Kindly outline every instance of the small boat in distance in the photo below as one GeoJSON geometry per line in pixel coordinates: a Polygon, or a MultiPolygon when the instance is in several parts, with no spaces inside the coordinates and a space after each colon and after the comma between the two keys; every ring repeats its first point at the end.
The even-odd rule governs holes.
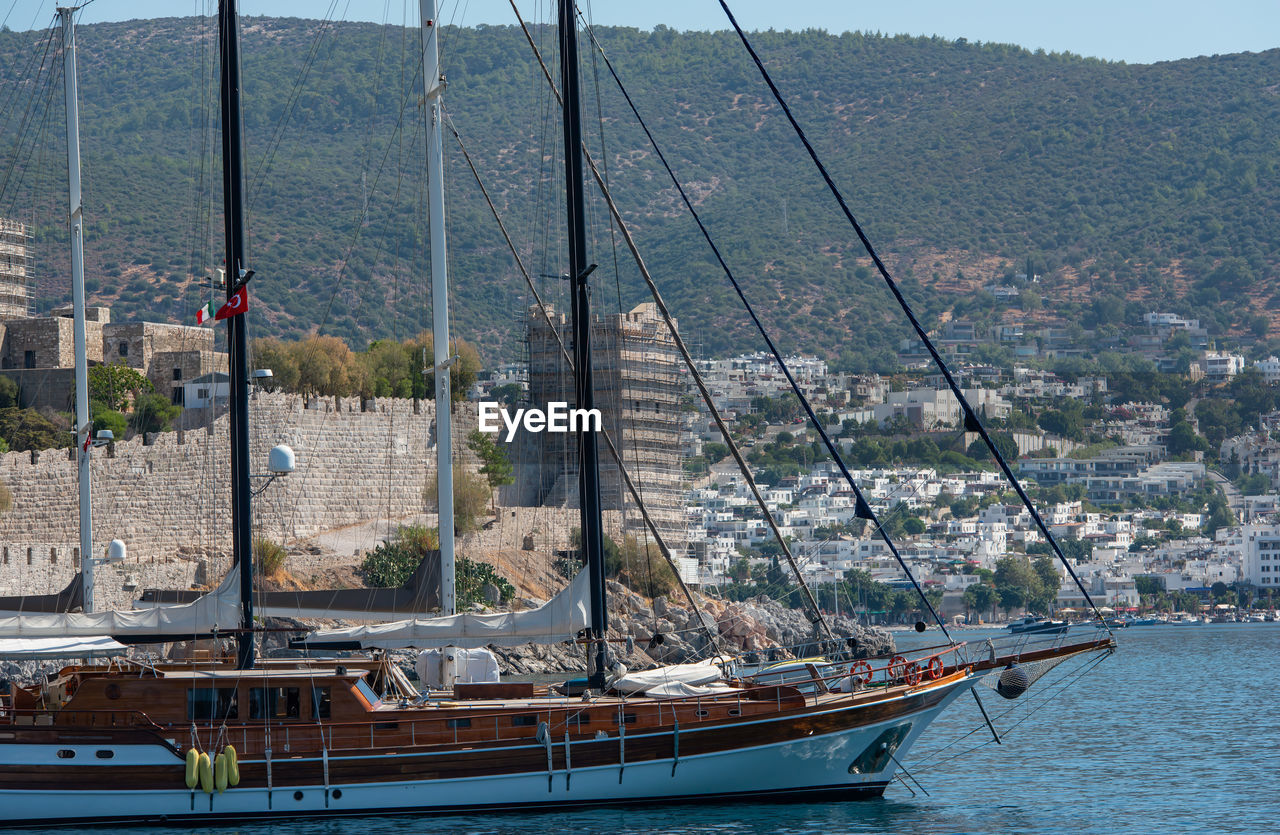
{"type": "Polygon", "coordinates": [[[1026,616],[1020,620],[1007,623],[1006,628],[1013,634],[1055,634],[1065,632],[1070,628],[1068,622],[1033,616],[1026,616]]]}

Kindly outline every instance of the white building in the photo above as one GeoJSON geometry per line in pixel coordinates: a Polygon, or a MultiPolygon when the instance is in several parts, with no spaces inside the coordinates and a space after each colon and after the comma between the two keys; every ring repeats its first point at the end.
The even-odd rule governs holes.
{"type": "Polygon", "coordinates": [[[1206,378],[1210,380],[1224,381],[1232,378],[1243,371],[1245,366],[1245,360],[1242,355],[1220,352],[1208,351],[1205,355],[1203,365],[1206,378]]]}

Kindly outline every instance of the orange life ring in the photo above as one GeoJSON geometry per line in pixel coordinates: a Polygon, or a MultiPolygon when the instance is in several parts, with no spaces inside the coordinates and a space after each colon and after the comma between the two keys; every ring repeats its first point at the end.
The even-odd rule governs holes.
{"type": "Polygon", "coordinates": [[[936,680],[942,677],[944,673],[944,665],[939,656],[935,656],[929,659],[927,670],[928,677],[932,680],[936,680]]]}
{"type": "Polygon", "coordinates": [[[906,665],[904,672],[904,676],[906,683],[913,686],[919,684],[921,680],[922,671],[918,663],[913,661],[906,665]]]}
{"type": "Polygon", "coordinates": [[[854,683],[869,685],[873,678],[873,670],[870,664],[864,660],[860,660],[851,665],[850,670],[850,677],[854,683]]]}
{"type": "Polygon", "coordinates": [[[886,669],[887,677],[891,680],[899,678],[903,676],[905,672],[907,664],[905,657],[898,655],[894,655],[890,660],[886,669]]]}

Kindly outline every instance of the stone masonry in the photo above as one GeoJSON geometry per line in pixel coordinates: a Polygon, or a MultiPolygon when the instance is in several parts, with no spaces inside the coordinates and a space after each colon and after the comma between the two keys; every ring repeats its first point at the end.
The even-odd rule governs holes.
{"type": "MultiPolygon", "coordinates": [[[[420,402],[417,413],[411,400],[380,399],[363,404],[357,399],[314,398],[306,402],[294,395],[259,393],[250,405],[253,470],[265,473],[269,450],[278,443],[290,444],[298,459],[295,473],[268,486],[254,502],[254,533],[282,543],[368,520],[421,514],[426,509],[423,488],[435,472],[434,402],[420,402]]],[[[112,538],[127,542],[129,560],[111,575],[140,574],[139,585],[172,575],[170,587],[186,587],[194,578],[193,559],[186,568],[152,571],[146,565],[172,564],[180,551],[224,558],[230,551],[230,505],[228,419],[224,414],[208,430],[160,433],[147,445],[141,437],[96,451],[93,460],[94,547],[101,552],[112,538]]],[[[78,491],[74,456],[64,449],[36,453],[18,452],[0,455],[0,478],[13,494],[12,508],[0,515],[0,594],[52,593],[66,586],[78,568],[78,491]]],[[[455,404],[454,438],[464,439],[476,427],[473,404],[455,404]]],[[[471,470],[479,465],[466,447],[455,455],[471,470]]]]}

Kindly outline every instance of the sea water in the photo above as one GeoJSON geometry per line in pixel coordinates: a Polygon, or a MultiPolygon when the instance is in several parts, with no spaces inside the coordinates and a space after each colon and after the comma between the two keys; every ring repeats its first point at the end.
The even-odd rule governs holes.
{"type": "MultiPolygon", "coordinates": [[[[404,835],[408,833],[697,833],[701,835],[820,833],[1091,833],[1280,832],[1280,623],[1142,627],[1117,630],[1119,650],[1085,674],[1077,665],[1061,665],[1040,679],[1023,698],[1011,703],[985,688],[978,689],[1004,740],[995,745],[972,697],[958,701],[933,724],[903,763],[920,784],[894,782],[881,799],[839,803],[789,804],[706,803],[557,812],[379,817],[209,827],[202,832],[253,835],[404,835]]],[[[994,633],[971,630],[955,633],[956,640],[980,640],[994,633]]],[[[112,827],[112,832],[168,833],[188,830],[153,828],[130,830],[112,827]]]]}

